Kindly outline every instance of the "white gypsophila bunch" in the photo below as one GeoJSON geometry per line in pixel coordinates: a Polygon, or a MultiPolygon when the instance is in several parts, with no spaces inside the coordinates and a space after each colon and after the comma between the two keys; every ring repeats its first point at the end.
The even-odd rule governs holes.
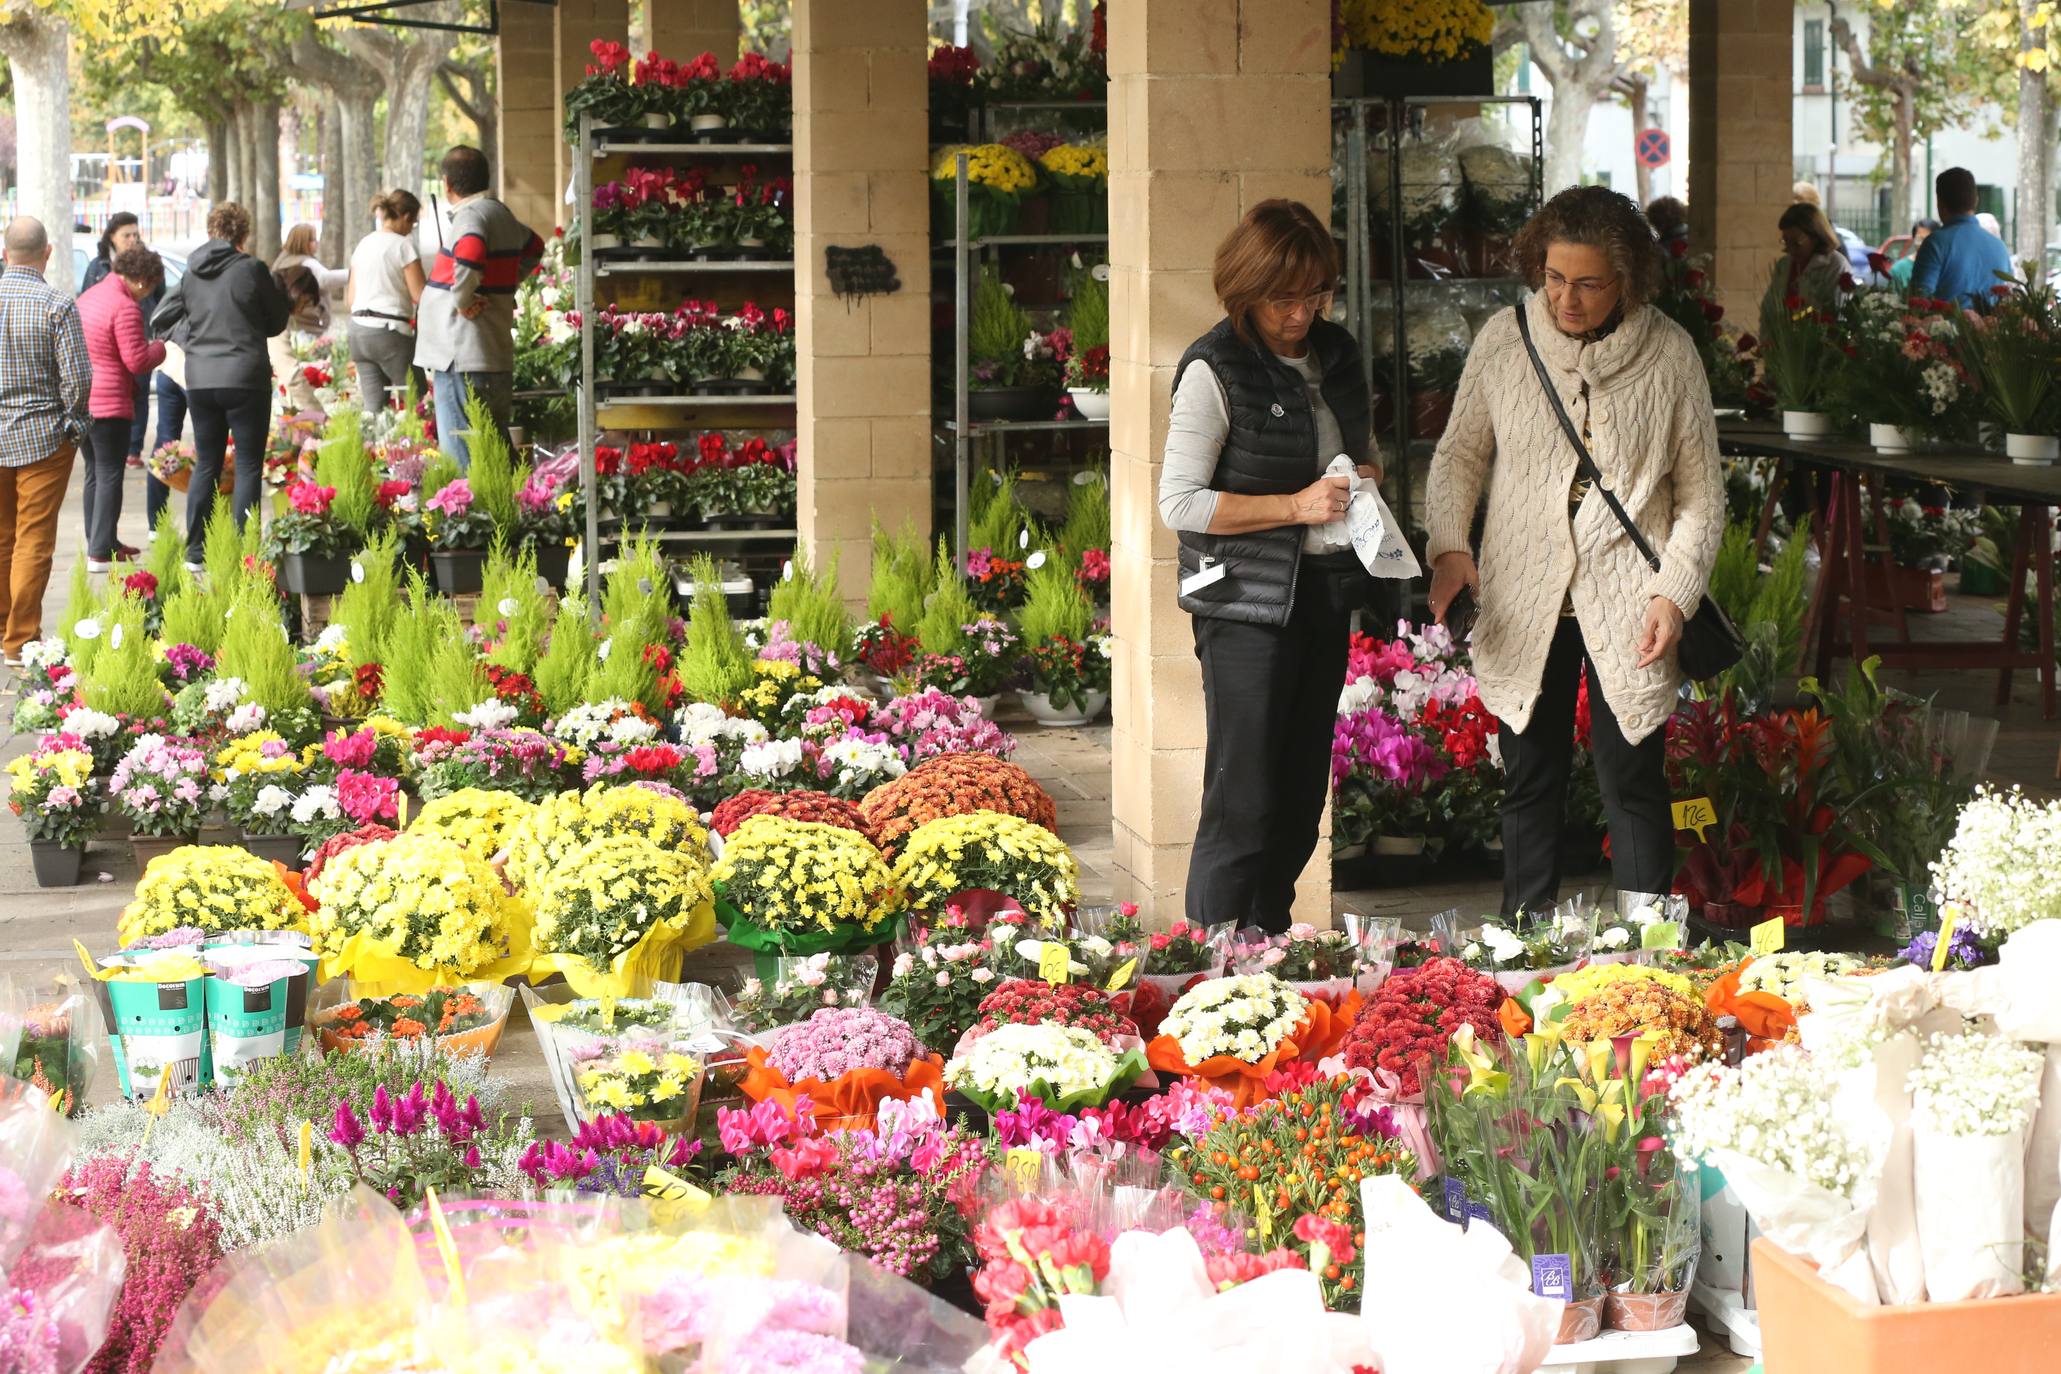
{"type": "Polygon", "coordinates": [[[2036,802],[2015,787],[2007,793],[1984,787],[1962,809],[1954,837],[1930,870],[1943,899],[1967,907],[1965,920],[1978,934],[2007,934],[2039,920],[2061,918],[2061,884],[2053,876],[2061,870],[2061,801],[2036,802]]]}
{"type": "Polygon", "coordinates": [[[1254,1064],[1276,1049],[1304,1019],[1309,1001],[1286,983],[1270,974],[1247,974],[1208,980],[1196,985],[1178,999],[1162,1023],[1161,1032],[1175,1037],[1187,1062],[1193,1066],[1218,1055],[1229,1055],[1254,1064]]]}
{"type": "Polygon", "coordinates": [[[466,711],[455,713],[452,718],[455,724],[465,729],[478,730],[501,728],[513,724],[520,715],[519,707],[496,698],[489,698],[466,711]]]}
{"type": "Polygon", "coordinates": [[[1997,1035],[1938,1033],[1925,1038],[1923,1057],[1906,1082],[1913,1095],[1913,1123],[1943,1135],[1962,1137],[2011,1134],[2027,1125],[2039,1100],[2045,1057],[2043,1050],[1997,1035]]]}
{"type": "Polygon", "coordinates": [[[1741,975],[1739,990],[1767,992],[1799,1006],[1804,1002],[1803,986],[1806,979],[1828,980],[1849,975],[1862,966],[1846,954],[1791,951],[1784,952],[1755,958],[1741,975]]]}
{"type": "Polygon", "coordinates": [[[1678,1156],[1693,1159],[1718,1149],[1731,1150],[1769,1167],[1779,1169],[1847,1198],[1872,1179],[1876,1163],[1870,1144],[1834,1110],[1832,1086],[1823,1067],[1797,1046],[1783,1045],[1751,1057],[1735,1068],[1709,1062],[1691,1069],[1673,1086],[1669,1097],[1678,1123],[1672,1139],[1678,1156]]]}
{"type": "Polygon", "coordinates": [[[1810,1052],[1815,1062],[1828,1072],[1837,1073],[1860,1068],[1871,1061],[1877,1049],[1898,1032],[1885,1023],[1868,1017],[1847,1016],[1834,1019],[1829,1030],[1819,1032],[1811,1045],[1810,1052]]]}
{"type": "Polygon", "coordinates": [[[790,739],[769,739],[745,746],[739,758],[739,771],[754,778],[773,780],[789,776],[799,769],[802,763],[803,749],[801,741],[790,739]]]}
{"type": "Polygon", "coordinates": [[[1120,1056],[1096,1034],[1083,1028],[1050,1024],[1011,1024],[990,1030],[947,1066],[945,1080],[956,1089],[970,1085],[984,1094],[999,1094],[1043,1082],[1058,1098],[1106,1086],[1116,1073],[1120,1056]]]}

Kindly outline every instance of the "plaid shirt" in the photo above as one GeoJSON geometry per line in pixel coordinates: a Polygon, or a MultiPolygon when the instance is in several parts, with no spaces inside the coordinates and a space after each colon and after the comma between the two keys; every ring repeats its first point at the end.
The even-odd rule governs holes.
{"type": "Polygon", "coordinates": [[[23,467],[49,459],[65,441],[76,444],[88,425],[88,401],[91,372],[80,319],[73,299],[49,286],[36,268],[10,264],[0,276],[0,467],[23,467]]]}

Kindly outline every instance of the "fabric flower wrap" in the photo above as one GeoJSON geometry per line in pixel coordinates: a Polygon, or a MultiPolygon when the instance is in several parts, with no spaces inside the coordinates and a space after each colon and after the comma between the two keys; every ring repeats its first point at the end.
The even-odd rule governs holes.
{"type": "Polygon", "coordinates": [[[440,835],[404,834],[394,839],[363,844],[334,855],[310,890],[321,906],[310,919],[322,980],[349,975],[354,996],[418,995],[438,986],[471,981],[498,982],[529,969],[532,955],[529,912],[510,895],[485,859],[440,835]]]}
{"type": "Polygon", "coordinates": [[[538,952],[529,969],[533,977],[559,971],[581,997],[638,997],[650,995],[654,981],[672,978],[679,956],[714,939],[713,891],[705,862],[696,854],[664,849],[636,836],[606,836],[580,848],[548,879],[535,897],[533,941],[538,952]]]}

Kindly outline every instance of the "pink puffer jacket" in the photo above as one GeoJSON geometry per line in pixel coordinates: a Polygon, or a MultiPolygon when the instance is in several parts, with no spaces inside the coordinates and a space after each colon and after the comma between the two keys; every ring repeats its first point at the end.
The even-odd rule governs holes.
{"type": "Polygon", "coordinates": [[[133,418],[135,378],[161,365],[166,355],[164,343],[148,341],[141,309],[122,278],[111,273],[79,296],[77,303],[92,371],[88,410],[94,419],[133,418]]]}

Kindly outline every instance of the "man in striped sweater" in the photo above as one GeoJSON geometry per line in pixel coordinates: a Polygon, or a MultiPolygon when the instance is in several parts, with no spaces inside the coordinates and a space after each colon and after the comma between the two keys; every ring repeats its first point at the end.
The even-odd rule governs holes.
{"type": "Polygon", "coordinates": [[[516,289],[542,259],[543,240],[489,193],[490,173],[486,156],[476,148],[458,146],[448,151],[440,166],[450,222],[446,229],[438,219],[439,243],[418,310],[415,364],[430,373],[434,393],[438,446],[469,469],[464,408],[467,389],[484,400],[498,428],[506,434],[512,402],[514,362],[513,320],[516,289]]]}

